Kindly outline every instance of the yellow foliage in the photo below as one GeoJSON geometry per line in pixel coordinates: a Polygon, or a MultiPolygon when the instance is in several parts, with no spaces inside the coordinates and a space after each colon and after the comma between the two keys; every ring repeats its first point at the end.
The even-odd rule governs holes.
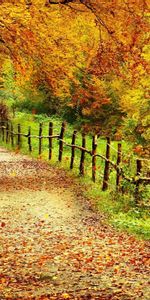
{"type": "Polygon", "coordinates": [[[97,50],[98,46],[98,29],[96,28],[93,16],[86,13],[83,14],[79,12],[74,14],[70,8],[64,8],[57,6],[45,6],[45,1],[39,0],[34,0],[29,10],[25,5],[25,1],[14,1],[12,4],[7,1],[1,5],[0,20],[4,25],[2,32],[4,38],[11,49],[13,54],[16,68],[21,73],[20,84],[31,79],[36,77],[39,81],[44,77],[52,87],[55,86],[55,92],[59,94],[63,93],[65,91],[69,93],[69,85],[64,79],[68,78],[68,83],[78,70],[89,66],[91,61],[97,50]]]}
{"type": "MultiPolygon", "coordinates": [[[[0,13],[1,34],[0,36],[4,42],[0,49],[3,53],[7,53],[13,59],[15,68],[17,72],[16,80],[21,87],[27,82],[32,82],[38,85],[41,82],[46,82],[53,90],[57,96],[61,97],[70,95],[70,81],[79,86],[80,82],[75,76],[85,70],[90,73],[92,64],[92,72],[96,74],[92,79],[93,88],[98,97],[105,89],[105,83],[101,81],[100,77],[111,72],[111,65],[115,69],[123,67],[122,73],[131,81],[133,75],[135,82],[139,77],[143,78],[147,67],[141,64],[135,64],[139,59],[141,49],[143,49],[143,57],[149,62],[150,58],[149,51],[149,46],[145,45],[145,39],[149,34],[149,30],[146,21],[142,22],[142,17],[148,18],[149,2],[144,0],[130,1],[115,0],[111,1],[85,1],[89,5],[83,5],[77,1],[70,3],[71,7],[64,5],[45,5],[47,0],[32,0],[32,5],[27,5],[27,1],[23,0],[6,0],[2,1],[0,13]],[[95,57],[99,57],[94,65],[93,62],[95,57]],[[100,69],[98,74],[97,68],[100,69]]],[[[129,110],[135,105],[137,96],[128,95],[122,97],[122,106],[124,107],[126,102],[131,102],[129,110]]],[[[116,91],[120,92],[122,87],[122,79],[115,79],[112,83],[112,88],[116,91]]]]}

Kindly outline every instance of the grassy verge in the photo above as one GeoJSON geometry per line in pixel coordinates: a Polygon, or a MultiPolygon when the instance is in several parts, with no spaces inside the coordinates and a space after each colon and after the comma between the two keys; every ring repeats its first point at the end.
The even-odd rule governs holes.
{"type": "MultiPolygon", "coordinates": [[[[134,234],[140,238],[147,240],[150,240],[150,204],[147,198],[140,201],[139,205],[135,205],[135,200],[132,194],[130,193],[122,195],[109,190],[107,192],[97,191],[95,186],[92,190],[88,189],[87,195],[93,197],[97,200],[97,206],[99,210],[104,212],[108,221],[115,227],[124,231],[134,234]]],[[[150,195],[150,191],[148,191],[146,196],[150,195]]]]}
{"type": "MultiPolygon", "coordinates": [[[[85,177],[83,178],[79,177],[80,150],[76,150],[75,162],[73,171],[69,172],[70,156],[71,151],[69,147],[64,146],[63,159],[61,166],[58,162],[58,149],[59,145],[57,140],[53,140],[53,153],[51,163],[67,170],[69,175],[74,176],[83,188],[85,195],[93,199],[96,204],[98,209],[104,212],[108,221],[116,227],[134,234],[145,239],[150,239],[150,214],[148,208],[150,204],[148,200],[150,197],[150,190],[146,187],[143,192],[141,190],[141,198],[139,206],[135,205],[135,201],[131,192],[130,194],[131,186],[127,186],[129,191],[127,194],[116,193],[115,188],[116,172],[111,169],[110,175],[109,188],[107,192],[102,192],[101,189],[104,166],[104,161],[101,159],[97,159],[97,179],[95,185],[91,180],[91,159],[90,155],[86,154],[85,173],[85,177]]],[[[17,124],[20,123],[22,133],[27,134],[29,125],[31,128],[31,134],[38,135],[39,127],[39,123],[43,122],[43,135],[48,135],[48,125],[49,121],[52,121],[54,125],[54,134],[59,134],[61,126],[62,120],[55,117],[50,118],[40,115],[32,115],[24,113],[18,113],[13,120],[14,130],[17,131],[17,124]]],[[[42,144],[42,154],[40,158],[48,161],[48,143],[47,139],[43,139],[42,144]]],[[[105,156],[106,146],[106,140],[101,138],[98,142],[97,152],[105,156]]],[[[71,125],[68,125],[65,133],[65,142],[71,143],[72,134],[74,129],[71,125]]],[[[38,157],[38,139],[34,138],[32,141],[32,151],[31,155],[34,157],[38,157]]],[[[117,156],[116,149],[117,151],[117,143],[112,141],[111,156],[111,160],[116,162],[117,156]]],[[[124,161],[128,159],[128,155],[131,151],[131,145],[123,142],[124,161]]],[[[23,137],[22,140],[22,145],[21,152],[28,155],[28,147],[27,138],[23,137]]],[[[92,140],[92,136],[86,136],[86,147],[91,151],[92,140]]],[[[131,156],[130,163],[127,170],[130,174],[135,172],[133,161],[131,156]]],[[[81,146],[81,134],[78,132],[76,143],[81,146]]],[[[12,146],[7,145],[8,149],[12,146]]]]}

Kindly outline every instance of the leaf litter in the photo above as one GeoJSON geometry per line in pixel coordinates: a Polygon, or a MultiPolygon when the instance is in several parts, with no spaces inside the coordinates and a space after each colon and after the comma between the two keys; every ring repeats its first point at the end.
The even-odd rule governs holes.
{"type": "Polygon", "coordinates": [[[14,154],[1,148],[0,171],[0,291],[0,299],[15,300],[21,300],[74,299],[116,299],[127,300],[137,299],[150,300],[150,258],[149,251],[150,245],[148,241],[138,240],[129,234],[118,232],[106,223],[103,215],[94,211],[89,200],[84,198],[78,186],[62,170],[53,167],[41,161],[35,160],[19,154],[14,154]]]}

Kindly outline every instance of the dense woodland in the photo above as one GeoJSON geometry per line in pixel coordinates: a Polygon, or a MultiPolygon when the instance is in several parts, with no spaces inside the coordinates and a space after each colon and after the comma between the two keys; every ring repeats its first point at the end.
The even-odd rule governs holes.
{"type": "Polygon", "coordinates": [[[11,300],[61,300],[66,299],[75,300],[140,300],[150,299],[149,279],[150,269],[149,244],[150,236],[150,103],[150,0],[0,0],[0,299],[11,300]]]}
{"type": "Polygon", "coordinates": [[[19,0],[0,0],[0,57],[1,61],[0,72],[0,100],[9,107],[9,111],[16,110],[24,110],[51,115],[57,114],[70,122],[75,123],[86,131],[109,135],[116,139],[125,138],[133,142],[136,150],[140,155],[148,155],[148,147],[150,140],[150,56],[150,5],[148,0],[113,0],[109,1],[89,0],[19,0]]]}

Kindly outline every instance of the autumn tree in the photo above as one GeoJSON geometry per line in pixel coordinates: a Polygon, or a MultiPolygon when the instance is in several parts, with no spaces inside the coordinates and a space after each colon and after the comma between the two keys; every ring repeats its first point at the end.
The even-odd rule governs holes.
{"type": "MultiPolygon", "coordinates": [[[[52,1],[38,0],[24,1],[2,1],[2,12],[0,20],[2,29],[1,41],[20,64],[21,56],[34,57],[34,60],[40,60],[44,65],[43,70],[50,66],[47,61],[49,58],[48,52],[51,52],[51,71],[53,80],[48,80],[53,86],[54,77],[57,77],[57,73],[67,75],[66,64],[74,68],[80,63],[81,57],[81,47],[87,59],[89,48],[96,45],[89,41],[95,39],[95,35],[98,34],[96,28],[99,30],[99,45],[97,51],[93,51],[88,57],[94,58],[92,66],[94,70],[95,74],[102,76],[111,71],[119,71],[121,65],[135,72],[139,63],[144,63],[142,56],[143,47],[149,42],[149,23],[148,18],[149,6],[148,1],[143,0],[133,1],[123,1],[118,0],[108,1],[96,1],[84,0],[78,1],[72,0],[52,1]],[[83,33],[86,32],[86,39],[89,39],[87,44],[83,33]],[[57,58],[57,67],[52,60],[57,58]],[[6,13],[9,17],[5,18],[6,13]],[[53,57],[54,53],[58,55],[53,57]],[[84,26],[84,32],[82,30],[84,26]]],[[[89,64],[84,64],[87,69],[89,64]]]]}
{"type": "Polygon", "coordinates": [[[97,126],[105,124],[105,119],[115,126],[118,126],[124,114],[128,114],[128,100],[124,101],[125,97],[121,89],[117,91],[112,86],[114,82],[120,82],[120,86],[124,86],[125,90],[140,89],[141,77],[146,78],[150,72],[148,59],[146,59],[147,47],[149,47],[150,29],[149,15],[150,9],[148,0],[128,0],[124,1],[118,0],[105,1],[93,0],[25,0],[1,1],[0,20],[1,31],[0,36],[0,52],[12,60],[15,71],[15,83],[22,88],[25,84],[30,86],[34,92],[40,87],[48,89],[50,97],[47,98],[52,106],[51,95],[57,96],[58,105],[65,107],[70,107],[75,110],[80,106],[82,117],[91,121],[91,125],[97,124],[97,126]],[[114,121],[116,117],[117,122],[114,121]]]}
{"type": "Polygon", "coordinates": [[[93,16],[89,17],[87,13],[81,16],[81,13],[71,13],[69,8],[66,8],[63,12],[60,7],[51,7],[49,8],[44,5],[45,1],[33,1],[33,2],[29,9],[24,0],[20,3],[15,2],[12,4],[6,1],[2,8],[2,12],[0,17],[2,29],[1,33],[3,42],[3,48],[11,57],[14,62],[16,70],[22,74],[23,81],[30,79],[34,74],[34,79],[37,84],[42,81],[46,81],[56,94],[62,93],[67,94],[69,91],[70,81],[74,79],[74,73],[77,68],[82,68],[90,58],[95,53],[97,46],[96,47],[98,31],[95,31],[95,25],[93,16]],[[6,15],[10,17],[6,19],[6,15]],[[91,35],[93,36],[91,41],[91,35]]]}

